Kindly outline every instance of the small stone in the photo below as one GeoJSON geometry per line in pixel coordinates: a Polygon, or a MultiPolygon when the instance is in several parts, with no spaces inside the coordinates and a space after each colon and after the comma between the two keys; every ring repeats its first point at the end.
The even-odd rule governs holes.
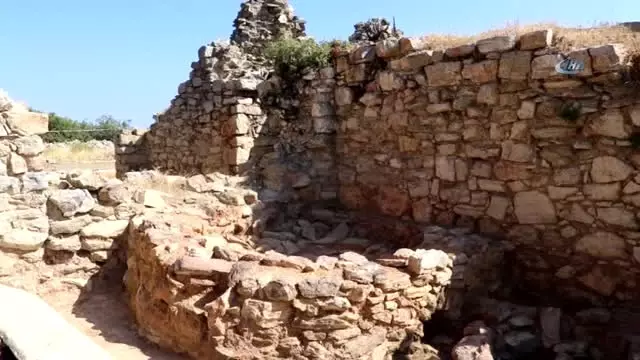
{"type": "Polygon", "coordinates": [[[530,191],[526,192],[520,192],[515,195],[514,200],[514,211],[519,223],[522,224],[536,224],[555,223],[557,220],[555,209],[553,204],[547,195],[537,191],[530,191]]]}
{"type": "Polygon", "coordinates": [[[612,233],[606,232],[597,232],[590,234],[588,234],[578,240],[575,245],[576,251],[588,254],[597,258],[601,259],[624,258],[626,255],[626,243],[624,239],[612,233]]]}
{"type": "Polygon", "coordinates": [[[560,330],[561,323],[562,313],[561,309],[557,308],[544,308],[540,310],[540,322],[542,330],[542,337],[543,345],[547,348],[552,347],[561,342],[561,335],[560,330]]]}
{"type": "Polygon", "coordinates": [[[59,190],[55,192],[49,197],[49,201],[59,210],[64,217],[71,217],[79,213],[87,213],[93,209],[96,203],[87,189],[72,189],[70,190],[59,190]]]}
{"type": "Polygon", "coordinates": [[[540,340],[533,334],[528,332],[522,331],[513,331],[505,334],[504,339],[506,343],[510,346],[513,352],[520,354],[533,354],[540,344],[540,340]]]}
{"type": "Polygon", "coordinates": [[[514,48],[516,44],[516,38],[512,35],[507,36],[498,36],[478,41],[476,44],[478,51],[482,54],[486,54],[494,52],[505,52],[510,50],[514,48]]]}
{"type": "Polygon", "coordinates": [[[461,81],[461,71],[462,63],[458,61],[454,62],[442,62],[426,66],[425,70],[427,77],[428,85],[433,87],[442,86],[453,86],[458,85],[461,81]]]}
{"type": "Polygon", "coordinates": [[[448,255],[442,251],[431,249],[428,250],[418,249],[415,253],[408,258],[408,269],[412,274],[419,275],[434,270],[441,270],[446,268],[452,264],[452,262],[448,255]]]}
{"type": "Polygon", "coordinates": [[[451,355],[453,360],[494,360],[488,336],[482,335],[472,335],[470,336],[466,336],[462,339],[453,347],[451,355]]]}
{"type": "Polygon", "coordinates": [[[93,252],[100,251],[104,251],[112,249],[114,247],[114,243],[113,239],[101,238],[81,238],[81,248],[88,251],[93,252]]]}
{"type": "Polygon", "coordinates": [[[79,251],[82,247],[79,235],[70,235],[72,236],[61,237],[49,236],[46,244],[46,248],[51,250],[58,251],[64,251],[75,252],[79,251]]]}
{"type": "Polygon", "coordinates": [[[104,177],[99,173],[93,171],[87,170],[83,170],[75,172],[69,173],[65,179],[74,187],[80,189],[85,189],[91,191],[97,191],[109,183],[109,180],[104,177]]]}
{"type": "Polygon", "coordinates": [[[0,238],[0,249],[16,250],[21,251],[35,251],[41,248],[47,239],[48,238],[48,234],[19,229],[14,229],[0,238]]]}
{"type": "Polygon", "coordinates": [[[356,253],[354,252],[346,252],[339,255],[339,259],[346,262],[352,263],[358,265],[362,265],[368,263],[368,259],[364,256],[356,253]]]}
{"type": "Polygon", "coordinates": [[[336,276],[324,276],[322,277],[315,276],[306,278],[297,284],[298,290],[301,296],[307,298],[312,299],[320,297],[327,297],[336,296],[338,293],[343,280],[336,276]]]}
{"type": "Polygon", "coordinates": [[[633,173],[633,168],[629,165],[615,157],[611,156],[601,156],[594,159],[591,166],[591,177],[594,182],[599,183],[606,183],[618,181],[623,181],[629,177],[633,173]]]}
{"type": "Polygon", "coordinates": [[[150,189],[139,191],[136,195],[136,201],[141,204],[142,204],[146,207],[151,208],[158,208],[156,209],[164,208],[166,204],[164,198],[168,195],[164,193],[156,190],[150,189]]]}
{"type": "Polygon", "coordinates": [[[553,30],[549,29],[545,29],[526,33],[520,36],[519,41],[519,48],[522,50],[534,50],[538,49],[545,48],[551,45],[553,37],[553,30]]]}
{"type": "Polygon", "coordinates": [[[124,234],[128,226],[129,222],[128,220],[106,220],[94,223],[85,226],[80,232],[81,236],[86,237],[113,238],[119,237],[124,234]]]}
{"type": "Polygon", "coordinates": [[[298,294],[294,283],[291,282],[284,279],[275,279],[266,284],[262,289],[262,291],[266,299],[274,301],[291,301],[296,298],[297,294],[298,294]]]}
{"type": "Polygon", "coordinates": [[[614,71],[620,68],[623,64],[624,59],[627,53],[627,51],[623,45],[619,44],[610,44],[588,49],[592,59],[592,67],[594,72],[605,72],[614,71]]]}

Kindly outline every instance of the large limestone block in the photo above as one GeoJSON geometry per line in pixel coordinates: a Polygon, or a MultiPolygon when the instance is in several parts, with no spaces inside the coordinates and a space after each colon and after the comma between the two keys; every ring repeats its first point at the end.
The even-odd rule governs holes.
{"type": "Polygon", "coordinates": [[[588,234],[578,240],[575,245],[576,251],[583,253],[602,259],[623,258],[626,256],[625,247],[626,247],[624,239],[612,233],[606,232],[597,232],[592,234],[588,234]]]}
{"type": "Polygon", "coordinates": [[[591,177],[594,182],[599,183],[606,183],[626,180],[633,172],[633,168],[618,158],[611,156],[602,156],[594,159],[591,168],[591,177]]]}
{"type": "Polygon", "coordinates": [[[537,191],[518,192],[514,198],[514,211],[519,223],[522,224],[538,224],[555,223],[557,220],[556,212],[553,203],[547,195],[537,191]]]}
{"type": "Polygon", "coordinates": [[[9,128],[20,135],[32,135],[43,134],[48,132],[49,119],[47,114],[31,112],[11,112],[8,121],[9,128]]]}
{"type": "Polygon", "coordinates": [[[23,251],[35,251],[41,248],[45,241],[46,241],[49,234],[20,229],[14,229],[0,238],[0,249],[5,249],[23,251]]]}
{"type": "Polygon", "coordinates": [[[124,233],[128,226],[129,222],[128,220],[105,220],[98,222],[92,223],[84,227],[80,232],[81,236],[86,237],[109,238],[115,238],[120,236],[124,233]]]}
{"type": "Polygon", "coordinates": [[[113,359],[103,349],[92,341],[73,326],[64,320],[64,318],[37,296],[22,290],[0,285],[0,298],[2,302],[0,309],[0,338],[20,360],[83,360],[87,359],[98,360],[109,360],[113,359]]]}

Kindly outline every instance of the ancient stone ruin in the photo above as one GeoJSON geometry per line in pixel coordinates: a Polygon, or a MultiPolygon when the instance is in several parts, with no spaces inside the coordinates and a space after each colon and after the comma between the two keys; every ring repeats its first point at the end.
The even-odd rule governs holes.
{"type": "Polygon", "coordinates": [[[489,38],[470,44],[435,51],[423,39],[390,37],[349,49],[333,48],[330,66],[310,70],[292,84],[274,73],[262,54],[268,43],[282,37],[304,37],[305,26],[284,0],[248,0],[242,4],[230,42],[202,46],[188,79],[150,129],[123,133],[116,148],[118,181],[83,172],[53,178],[36,171],[41,142],[36,135],[6,137],[6,224],[0,247],[17,259],[50,263],[53,278],[81,271],[91,274],[113,267],[122,269],[129,305],[141,335],[165,348],[198,359],[604,359],[636,359],[640,354],[640,315],[632,308],[640,299],[640,236],[637,210],[640,193],[640,158],[637,151],[640,108],[637,87],[628,85],[627,51],[617,43],[561,52],[552,30],[489,38]],[[555,69],[563,54],[585,65],[578,75],[561,75],[555,69]],[[141,185],[162,181],[181,189],[173,195],[141,185]]]}

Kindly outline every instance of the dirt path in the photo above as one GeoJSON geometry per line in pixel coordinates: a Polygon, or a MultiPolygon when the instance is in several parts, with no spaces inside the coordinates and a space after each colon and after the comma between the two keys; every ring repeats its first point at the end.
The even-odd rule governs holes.
{"type": "Polygon", "coordinates": [[[45,296],[45,300],[51,305],[73,325],[110,353],[114,360],[122,359],[131,360],[184,360],[188,358],[165,351],[137,335],[136,330],[124,301],[122,291],[110,292],[102,290],[83,295],[78,303],[78,294],[66,293],[57,293],[50,296],[45,296]]]}
{"type": "MultiPolygon", "coordinates": [[[[47,272],[47,268],[41,264],[37,266],[26,264],[18,261],[10,275],[3,277],[0,270],[0,283],[14,287],[18,287],[37,294],[56,310],[70,323],[88,336],[95,342],[110,353],[114,360],[187,360],[188,358],[161,349],[138,335],[132,318],[125,300],[124,290],[121,284],[123,270],[119,269],[103,271],[92,279],[92,291],[80,290],[85,284],[83,277],[71,278],[63,278],[56,276],[51,276],[51,272],[47,272]]],[[[0,265],[7,265],[11,259],[0,252],[0,265]]]]}

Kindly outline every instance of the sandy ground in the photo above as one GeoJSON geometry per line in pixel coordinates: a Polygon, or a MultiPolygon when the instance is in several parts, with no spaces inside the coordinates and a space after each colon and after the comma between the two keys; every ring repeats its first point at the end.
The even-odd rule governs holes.
{"type": "Polygon", "coordinates": [[[69,321],[73,325],[87,335],[95,342],[110,353],[114,360],[124,359],[139,360],[185,360],[189,358],[160,349],[155,345],[138,336],[124,299],[124,292],[118,287],[113,286],[109,289],[101,289],[82,296],[78,299],[78,292],[60,293],[54,293],[49,296],[44,296],[44,299],[69,321]]]}
{"type": "Polygon", "coordinates": [[[186,360],[187,358],[162,349],[138,336],[134,322],[127,305],[124,288],[122,284],[123,269],[104,266],[98,274],[92,276],[90,286],[86,286],[86,277],[80,272],[66,276],[53,273],[49,267],[43,263],[29,264],[0,252],[0,283],[24,289],[37,294],[74,326],[111,354],[114,360],[186,360]]]}

